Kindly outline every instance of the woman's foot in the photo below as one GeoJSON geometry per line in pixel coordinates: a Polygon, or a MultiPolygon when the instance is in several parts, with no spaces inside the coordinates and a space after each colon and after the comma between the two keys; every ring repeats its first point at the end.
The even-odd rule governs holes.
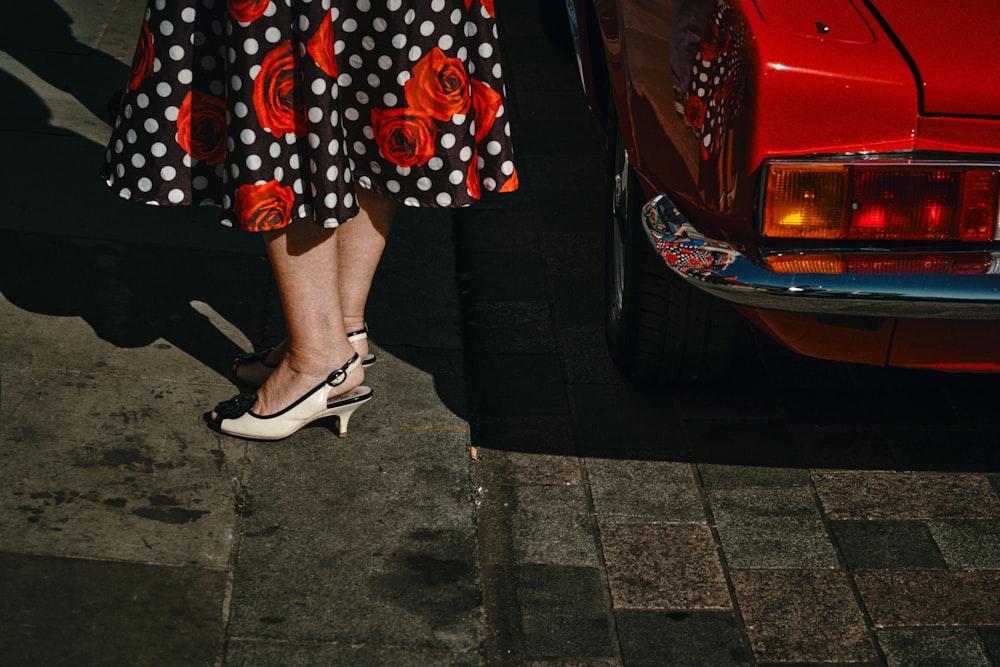
{"type": "Polygon", "coordinates": [[[371,389],[362,385],[364,371],[357,354],[353,353],[349,361],[326,373],[316,373],[317,363],[300,364],[290,353],[277,367],[271,377],[256,394],[241,394],[216,406],[215,410],[204,416],[209,427],[219,432],[251,439],[276,440],[285,438],[312,421],[329,416],[337,416],[339,420],[339,435],[346,435],[348,419],[357,407],[371,398],[371,389]]]}

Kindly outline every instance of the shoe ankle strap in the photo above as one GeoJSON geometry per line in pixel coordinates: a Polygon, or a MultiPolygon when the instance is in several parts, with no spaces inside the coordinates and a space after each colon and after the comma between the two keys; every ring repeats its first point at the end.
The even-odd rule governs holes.
{"type": "Polygon", "coordinates": [[[348,374],[354,370],[360,362],[359,354],[355,353],[342,367],[332,372],[327,378],[326,383],[331,386],[337,386],[345,381],[348,374]]]}

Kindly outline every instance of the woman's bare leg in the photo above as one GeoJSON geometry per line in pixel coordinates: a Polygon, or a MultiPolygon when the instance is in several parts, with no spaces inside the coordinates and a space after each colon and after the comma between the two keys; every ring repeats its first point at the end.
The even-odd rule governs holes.
{"type": "MultiPolygon", "coordinates": [[[[337,259],[339,275],[339,291],[346,332],[363,330],[365,323],[365,309],[375,272],[382,256],[398,203],[358,187],[357,192],[360,208],[359,215],[337,229],[337,259]]],[[[369,351],[366,339],[355,343],[355,348],[362,357],[369,351]]]]}
{"type": "MultiPolygon", "coordinates": [[[[337,231],[323,228],[311,222],[299,221],[277,231],[265,232],[264,236],[282,302],[288,334],[286,353],[278,366],[258,392],[258,401],[254,408],[255,414],[268,415],[285,408],[325,379],[330,372],[344,365],[353,356],[354,351],[347,339],[338,284],[337,231]]],[[[363,379],[363,370],[359,367],[346,381],[331,392],[332,397],[345,392],[360,384],[363,379]]]]}
{"type": "MultiPolygon", "coordinates": [[[[346,333],[363,330],[365,324],[365,308],[375,272],[383,253],[395,213],[398,206],[396,202],[357,187],[360,210],[358,215],[336,229],[335,240],[337,271],[336,277],[346,333]]],[[[276,366],[286,353],[289,342],[287,338],[273,349],[266,359],[268,365],[276,366]]],[[[355,349],[362,358],[368,351],[367,339],[354,344],[355,349]]]]}

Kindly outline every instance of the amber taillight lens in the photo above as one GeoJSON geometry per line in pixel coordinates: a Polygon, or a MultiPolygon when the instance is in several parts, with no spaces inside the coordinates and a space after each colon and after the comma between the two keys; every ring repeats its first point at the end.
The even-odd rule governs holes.
{"type": "Polygon", "coordinates": [[[776,273],[871,274],[986,274],[994,270],[995,263],[993,253],[962,253],[955,255],[910,253],[899,255],[860,253],[825,253],[801,255],[775,255],[767,258],[767,265],[776,273]]]}
{"type": "Polygon", "coordinates": [[[850,164],[780,162],[768,164],[763,211],[763,232],[765,236],[779,238],[990,241],[998,238],[998,188],[1000,184],[1000,165],[964,165],[883,162],[850,164]]]}

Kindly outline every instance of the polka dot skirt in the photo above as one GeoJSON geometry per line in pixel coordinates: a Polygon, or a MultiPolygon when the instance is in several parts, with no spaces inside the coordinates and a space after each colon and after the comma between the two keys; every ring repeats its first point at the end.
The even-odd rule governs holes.
{"type": "Polygon", "coordinates": [[[345,0],[334,5],[328,0],[149,0],[122,106],[107,151],[104,172],[107,182],[123,197],[152,204],[205,204],[221,206],[221,223],[251,231],[275,229],[302,218],[333,227],[358,214],[355,187],[367,188],[410,206],[461,207],[475,202],[484,190],[505,192],[517,189],[492,0],[345,0]]]}

